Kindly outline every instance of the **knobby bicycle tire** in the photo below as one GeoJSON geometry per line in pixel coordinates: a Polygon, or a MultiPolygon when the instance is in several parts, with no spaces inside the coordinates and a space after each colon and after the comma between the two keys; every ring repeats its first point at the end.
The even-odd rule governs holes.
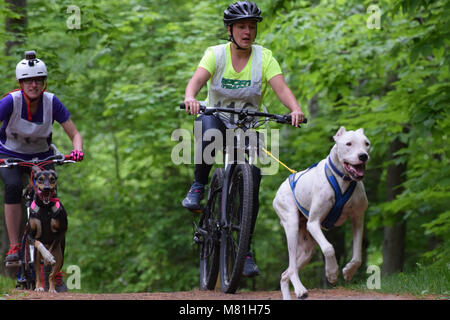
{"type": "Polygon", "coordinates": [[[35,277],[34,263],[31,258],[31,246],[28,241],[27,234],[26,230],[22,237],[21,243],[21,247],[19,251],[19,257],[21,264],[17,271],[17,281],[16,288],[24,290],[35,290],[35,277]]]}
{"type": "Polygon", "coordinates": [[[219,270],[220,233],[219,226],[221,207],[221,196],[224,177],[224,168],[219,168],[214,171],[211,180],[208,194],[207,203],[204,210],[200,225],[202,235],[199,247],[200,251],[200,286],[201,290],[214,290],[216,283],[219,270]]]}
{"type": "Polygon", "coordinates": [[[221,290],[225,293],[235,293],[239,285],[241,278],[246,256],[248,252],[252,219],[253,207],[253,183],[252,170],[250,164],[239,164],[234,169],[228,190],[226,210],[226,224],[222,230],[220,257],[220,272],[221,290]]]}

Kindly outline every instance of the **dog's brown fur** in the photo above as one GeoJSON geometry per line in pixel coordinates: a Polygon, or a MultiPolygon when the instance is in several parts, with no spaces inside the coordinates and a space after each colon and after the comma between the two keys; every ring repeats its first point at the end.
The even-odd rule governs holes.
{"type": "MultiPolygon", "coordinates": [[[[35,204],[31,208],[27,232],[29,242],[36,248],[35,255],[36,291],[45,291],[42,287],[40,273],[41,260],[44,258],[44,265],[51,264],[51,271],[48,278],[49,282],[49,292],[56,292],[55,285],[55,277],[62,267],[64,258],[65,236],[67,229],[67,214],[63,206],[59,203],[52,201],[46,204],[38,196],[35,192],[33,200],[35,204]],[[55,261],[48,261],[41,251],[47,249],[53,257],[55,261]],[[39,245],[42,244],[46,249],[39,245]]],[[[57,173],[53,170],[42,170],[37,167],[33,167],[33,172],[35,184],[34,190],[44,192],[51,192],[56,191],[57,179],[57,173]]]]}

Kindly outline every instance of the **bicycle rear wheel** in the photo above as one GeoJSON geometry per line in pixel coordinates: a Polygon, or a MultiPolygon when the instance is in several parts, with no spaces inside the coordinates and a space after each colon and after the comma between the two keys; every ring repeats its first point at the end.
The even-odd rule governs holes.
{"type": "Polygon", "coordinates": [[[201,290],[213,290],[215,287],[219,270],[220,232],[219,226],[221,207],[221,198],[224,175],[224,168],[219,168],[214,171],[212,176],[208,194],[207,204],[206,205],[197,231],[200,237],[199,247],[200,251],[200,286],[201,290]]]}
{"type": "Polygon", "coordinates": [[[243,269],[246,256],[248,252],[253,210],[253,182],[251,166],[248,164],[239,164],[234,169],[228,190],[225,218],[226,223],[222,231],[220,257],[220,270],[221,290],[226,293],[235,293],[239,285],[243,269]]]}

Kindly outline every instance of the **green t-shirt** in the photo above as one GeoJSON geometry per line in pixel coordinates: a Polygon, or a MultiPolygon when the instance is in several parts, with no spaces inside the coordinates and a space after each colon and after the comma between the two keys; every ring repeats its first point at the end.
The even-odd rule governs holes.
{"type": "MultiPolygon", "coordinates": [[[[222,81],[222,85],[230,89],[237,88],[241,88],[250,85],[252,70],[252,62],[253,54],[250,56],[249,60],[243,70],[239,73],[235,71],[232,65],[230,48],[231,42],[226,45],[226,53],[227,61],[222,81]]],[[[262,77],[261,98],[261,102],[267,89],[268,81],[277,75],[282,74],[279,64],[273,56],[271,51],[263,47],[262,52],[262,77]]],[[[212,76],[215,71],[215,56],[212,49],[208,48],[205,53],[198,66],[208,71],[212,76]]],[[[208,86],[209,88],[209,81],[208,86]]]]}

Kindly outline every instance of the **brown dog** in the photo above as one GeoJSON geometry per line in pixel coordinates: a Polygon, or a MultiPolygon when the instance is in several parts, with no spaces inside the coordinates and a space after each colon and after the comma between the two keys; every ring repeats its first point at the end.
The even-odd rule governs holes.
{"type": "Polygon", "coordinates": [[[65,236],[68,227],[67,214],[64,208],[56,197],[57,173],[53,170],[43,170],[35,166],[32,173],[33,177],[33,182],[34,196],[30,208],[30,213],[29,222],[27,228],[28,242],[36,248],[34,260],[35,264],[36,282],[35,291],[44,291],[41,282],[40,272],[41,260],[44,259],[44,265],[51,265],[51,271],[48,278],[49,282],[49,292],[56,292],[55,285],[55,276],[62,268],[64,256],[65,236]]]}

